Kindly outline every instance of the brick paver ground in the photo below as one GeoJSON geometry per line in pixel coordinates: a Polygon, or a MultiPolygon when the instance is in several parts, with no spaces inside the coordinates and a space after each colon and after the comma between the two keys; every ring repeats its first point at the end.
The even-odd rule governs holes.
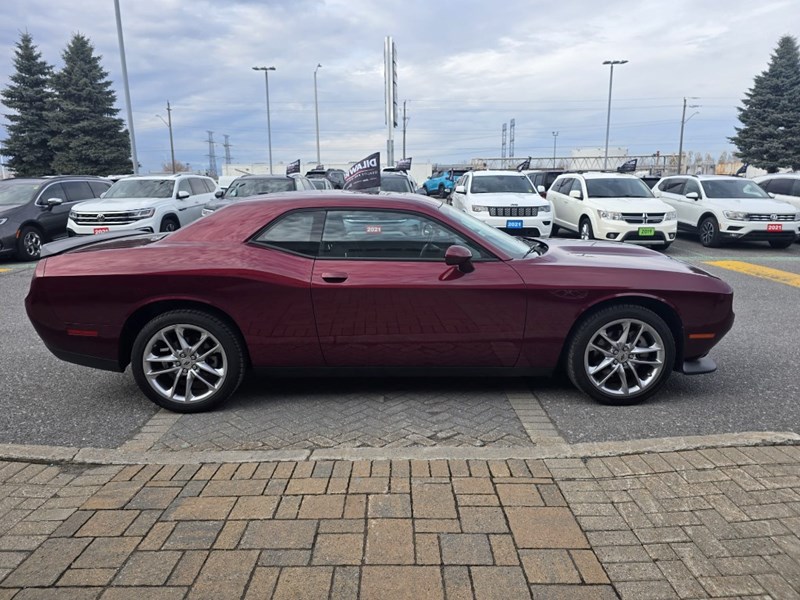
{"type": "Polygon", "coordinates": [[[483,461],[335,461],[82,467],[0,462],[0,599],[76,598],[122,600],[224,598],[427,600],[558,598],[800,598],[800,447],[776,446],[578,459],[483,461]]]}

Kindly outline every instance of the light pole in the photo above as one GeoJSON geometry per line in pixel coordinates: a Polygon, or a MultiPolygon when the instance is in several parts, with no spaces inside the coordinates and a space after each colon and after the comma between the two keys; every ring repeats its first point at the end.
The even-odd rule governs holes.
{"type": "MultiPolygon", "coordinates": [[[[687,100],[690,99],[697,99],[697,97],[683,97],[683,104],[681,124],[680,135],[678,159],[677,173],[681,175],[682,161],[682,153],[685,123],[696,114],[698,114],[697,112],[693,113],[687,120],[686,116],[687,100]]],[[[688,105],[689,108],[699,108],[700,105],[688,105]]]]}
{"type": "Polygon", "coordinates": [[[319,130],[318,100],[317,89],[317,70],[323,66],[319,62],[314,71],[314,91],[315,111],[316,133],[317,166],[321,165],[320,151],[319,130]]]}
{"type": "Polygon", "coordinates": [[[605,141],[604,164],[603,169],[607,170],[608,150],[610,125],[611,103],[613,80],[614,65],[619,65],[626,64],[629,60],[608,60],[601,63],[604,65],[610,65],[609,91],[608,98],[607,121],[605,141]]]}
{"type": "Polygon", "coordinates": [[[265,75],[266,101],[267,114],[268,136],[269,166],[270,174],[273,174],[273,165],[271,141],[271,128],[270,111],[269,90],[268,75],[269,71],[274,71],[277,69],[273,66],[267,67],[262,66],[260,67],[254,67],[251,68],[256,71],[263,71],[265,75]]]}
{"type": "Polygon", "coordinates": [[[138,175],[139,172],[138,165],[132,109],[129,86],[123,36],[119,0],[114,0],[118,38],[125,99],[126,103],[132,163],[133,170],[133,174],[138,175]]]}
{"type": "Polygon", "coordinates": [[[557,138],[560,132],[556,131],[552,131],[553,139],[553,167],[555,170],[556,166],[556,150],[557,138]]]}
{"type": "Polygon", "coordinates": [[[168,121],[164,121],[163,117],[157,114],[156,116],[168,127],[169,131],[170,146],[171,156],[171,169],[173,174],[177,173],[176,172],[176,168],[173,137],[173,132],[171,118],[171,109],[169,101],[167,101],[167,105],[168,121]]]}

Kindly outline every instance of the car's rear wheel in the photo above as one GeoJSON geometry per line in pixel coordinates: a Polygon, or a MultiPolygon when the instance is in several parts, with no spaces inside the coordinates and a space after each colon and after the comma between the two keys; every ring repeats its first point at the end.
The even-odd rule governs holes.
{"type": "Polygon", "coordinates": [[[551,237],[555,237],[560,229],[559,226],[554,223],[552,224],[551,233],[551,237]]]}
{"type": "Polygon", "coordinates": [[[637,305],[619,305],[603,309],[586,319],[578,328],[569,343],[566,365],[569,378],[576,387],[600,403],[614,405],[632,405],[653,396],[663,385],[671,373],[675,358],[675,343],[672,333],[664,320],[651,310],[637,305]]]}
{"type": "Polygon", "coordinates": [[[171,232],[177,230],[180,226],[179,222],[175,217],[171,216],[163,217],[160,227],[160,232],[171,232]]]}
{"type": "Polygon", "coordinates": [[[579,228],[580,238],[583,240],[593,240],[594,238],[593,230],[590,219],[586,217],[583,217],[580,222],[579,228]]]}
{"type": "Polygon", "coordinates": [[[19,259],[28,261],[35,260],[40,258],[43,241],[42,234],[37,228],[30,226],[22,227],[17,243],[17,255],[19,259]]]}
{"type": "Polygon", "coordinates": [[[153,402],[172,411],[188,413],[205,411],[225,400],[233,394],[243,379],[246,361],[242,343],[239,337],[227,323],[205,312],[193,310],[175,310],[163,314],[153,319],[142,328],[133,345],[131,356],[131,364],[135,380],[140,388],[153,402]]]}
{"type": "Polygon", "coordinates": [[[789,247],[793,242],[793,240],[769,240],[769,243],[772,248],[779,249],[784,249],[789,247]]]}
{"type": "Polygon", "coordinates": [[[439,198],[443,198],[442,199],[446,197],[446,190],[444,185],[443,184],[439,184],[438,189],[438,194],[439,198]]]}
{"type": "Polygon", "coordinates": [[[709,216],[702,220],[699,228],[700,232],[700,240],[702,245],[706,247],[719,247],[721,244],[721,237],[717,220],[713,216],[709,216]]]}

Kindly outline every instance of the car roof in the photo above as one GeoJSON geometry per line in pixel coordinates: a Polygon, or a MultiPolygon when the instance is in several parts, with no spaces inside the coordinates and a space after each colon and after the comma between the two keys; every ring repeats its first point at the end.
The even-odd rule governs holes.
{"type": "Polygon", "coordinates": [[[503,170],[476,170],[471,172],[475,177],[485,176],[523,176],[526,174],[515,171],[503,170]]]}
{"type": "Polygon", "coordinates": [[[210,178],[206,176],[193,173],[170,173],[166,174],[131,175],[125,176],[117,181],[132,180],[160,180],[177,179],[185,177],[197,177],[210,178]]]}
{"type": "Polygon", "coordinates": [[[756,181],[767,180],[777,178],[781,178],[800,179],[800,173],[796,172],[788,172],[786,173],[773,173],[755,177],[753,179],[756,181]]]}
{"type": "Polygon", "coordinates": [[[642,179],[635,175],[627,173],[607,172],[598,171],[580,172],[573,172],[567,171],[561,174],[564,176],[580,176],[586,179],[608,179],[612,178],[617,179],[621,178],[624,179],[642,179]]]}
{"type": "Polygon", "coordinates": [[[279,179],[283,180],[286,179],[290,179],[294,176],[301,176],[298,174],[283,175],[267,174],[251,174],[247,175],[241,175],[235,179],[257,179],[261,180],[266,179],[279,179]]]}
{"type": "Polygon", "coordinates": [[[98,176],[88,175],[57,175],[55,176],[29,177],[17,177],[2,179],[1,181],[17,181],[40,182],[44,183],[47,182],[70,180],[82,180],[86,179],[90,180],[107,181],[109,180],[98,176]]]}

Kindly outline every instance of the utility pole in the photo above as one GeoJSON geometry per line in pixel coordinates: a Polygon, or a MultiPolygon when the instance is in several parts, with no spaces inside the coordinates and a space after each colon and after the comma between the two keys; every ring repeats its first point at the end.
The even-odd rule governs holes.
{"type": "Polygon", "coordinates": [[[556,131],[552,131],[553,139],[553,167],[555,170],[556,166],[556,152],[557,138],[560,132],[556,131]]]}
{"type": "Polygon", "coordinates": [[[231,162],[231,155],[230,151],[231,145],[229,141],[229,135],[225,133],[224,138],[224,142],[223,146],[225,150],[225,164],[230,166],[231,162]]]}
{"type": "Polygon", "coordinates": [[[171,108],[170,103],[171,102],[167,101],[168,124],[170,143],[171,159],[172,171],[174,175],[176,172],[176,168],[174,146],[173,133],[171,115],[171,108]]]}
{"type": "Polygon", "coordinates": [[[607,170],[610,125],[611,103],[613,80],[614,65],[619,65],[626,64],[629,60],[608,60],[601,63],[604,65],[610,65],[609,89],[608,98],[607,121],[606,127],[605,146],[603,170],[607,170]]]}
{"type": "Polygon", "coordinates": [[[403,159],[407,158],[406,153],[406,138],[407,124],[410,118],[411,117],[407,117],[406,110],[406,106],[407,100],[403,100],[403,128],[402,149],[403,159]]]}
{"type": "MultiPolygon", "coordinates": [[[[686,117],[687,99],[697,99],[697,97],[683,97],[683,105],[681,122],[680,135],[677,170],[677,174],[681,174],[682,162],[682,154],[685,124],[688,120],[686,117]]],[[[689,108],[697,108],[701,105],[688,105],[689,108]]],[[[698,113],[695,113],[688,118],[690,118],[698,113]]]]}
{"type": "Polygon", "coordinates": [[[209,153],[208,155],[209,159],[209,176],[213,177],[217,177],[217,171],[215,149],[215,143],[213,139],[213,131],[207,130],[208,135],[209,153]]]}
{"type": "Polygon", "coordinates": [[[128,121],[128,128],[130,143],[133,174],[138,176],[139,170],[135,138],[132,107],[131,103],[127,69],[121,18],[119,0],[114,0],[121,65],[128,121]]]}
{"type": "Polygon", "coordinates": [[[316,134],[317,165],[319,168],[321,165],[320,150],[319,127],[318,99],[317,88],[317,70],[323,66],[319,62],[314,71],[313,77],[314,81],[314,92],[315,112],[316,134]]]}

